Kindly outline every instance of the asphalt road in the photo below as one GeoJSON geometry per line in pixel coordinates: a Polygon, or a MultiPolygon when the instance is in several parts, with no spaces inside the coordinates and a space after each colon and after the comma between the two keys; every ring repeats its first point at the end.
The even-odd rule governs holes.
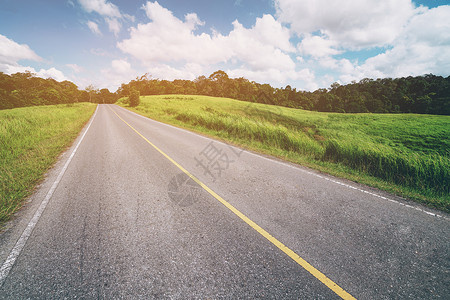
{"type": "Polygon", "coordinates": [[[450,226],[449,215],[422,208],[386,193],[300,167],[238,149],[193,133],[144,118],[114,105],[100,105],[88,130],[84,130],[78,139],[49,173],[25,207],[0,235],[0,263],[5,271],[5,260],[14,256],[14,262],[4,276],[0,290],[0,299],[122,298],[133,299],[169,298],[174,299],[262,298],[283,299],[340,299],[336,292],[323,283],[323,277],[357,299],[449,299],[450,291],[450,226]],[[29,237],[19,252],[16,245],[39,206],[45,198],[84,133],[83,138],[29,237]],[[276,242],[280,242],[312,266],[306,268],[281,250],[276,242]],[[256,225],[251,226],[217,198],[232,206],[256,225]],[[201,187],[184,173],[174,162],[196,177],[207,189],[201,187]],[[254,226],[263,228],[271,237],[264,237],[254,226]]]}

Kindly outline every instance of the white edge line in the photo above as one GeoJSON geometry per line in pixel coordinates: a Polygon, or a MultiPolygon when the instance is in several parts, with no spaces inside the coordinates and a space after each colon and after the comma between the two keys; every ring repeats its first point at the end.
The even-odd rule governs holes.
{"type": "Polygon", "coordinates": [[[9,255],[3,264],[0,269],[0,288],[1,288],[8,275],[14,264],[24,247],[27,241],[40,218],[53,194],[62,178],[77,150],[83,140],[91,125],[96,115],[99,105],[97,105],[96,109],[87,127],[76,146],[67,160],[64,166],[48,192],[36,211],[33,217],[30,221],[20,237],[11,251],[9,255]]]}
{"type": "Polygon", "coordinates": [[[370,195],[376,197],[383,199],[396,204],[422,212],[429,215],[444,219],[449,220],[449,218],[443,215],[428,211],[416,206],[411,205],[403,203],[363,189],[352,186],[347,184],[325,176],[317,174],[313,172],[306,170],[301,166],[295,166],[288,163],[272,159],[252,152],[248,150],[238,148],[235,146],[226,143],[222,141],[216,140],[209,137],[204,136],[191,131],[158,121],[152,119],[139,114],[117,105],[115,106],[120,108],[139,117],[155,122],[159,124],[186,132],[196,136],[228,146],[239,150],[243,150],[247,153],[254,156],[262,158],[271,162],[276,163],[292,168],[296,169],[313,176],[326,180],[345,187],[359,191],[370,195]]]}

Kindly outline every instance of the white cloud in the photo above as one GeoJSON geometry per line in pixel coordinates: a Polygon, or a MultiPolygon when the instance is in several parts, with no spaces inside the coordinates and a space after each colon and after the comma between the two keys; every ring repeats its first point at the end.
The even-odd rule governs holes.
{"type": "Polygon", "coordinates": [[[101,70],[102,76],[93,82],[86,82],[85,85],[93,83],[97,86],[107,87],[111,91],[115,91],[122,83],[126,83],[135,78],[147,72],[154,78],[169,80],[182,79],[193,80],[199,76],[204,74],[205,69],[200,65],[193,63],[186,63],[185,65],[178,67],[174,67],[164,64],[154,64],[139,70],[134,69],[128,61],[123,59],[117,59],[111,61],[110,67],[101,70]]]}
{"type": "Polygon", "coordinates": [[[28,66],[14,65],[4,65],[0,64],[0,71],[7,73],[5,74],[9,74],[20,73],[29,72],[36,75],[38,77],[45,78],[52,78],[58,81],[62,81],[69,80],[61,71],[53,67],[49,69],[42,69],[42,68],[38,71],[37,71],[32,67],[28,66]]]}
{"type": "Polygon", "coordinates": [[[427,10],[413,17],[403,32],[395,42],[392,48],[384,53],[368,59],[361,67],[365,73],[377,71],[385,76],[397,77],[413,75],[414,76],[430,73],[444,75],[448,75],[450,68],[450,6],[442,6],[427,10]]]}
{"type": "Polygon", "coordinates": [[[204,69],[201,65],[194,63],[188,63],[183,66],[178,68],[167,65],[162,64],[149,67],[147,70],[153,77],[168,80],[182,79],[189,80],[193,80],[199,76],[204,75],[204,69]]]}
{"type": "Polygon", "coordinates": [[[111,64],[113,69],[116,73],[120,73],[124,74],[132,72],[131,64],[124,60],[113,60],[111,64]]]}
{"type": "Polygon", "coordinates": [[[411,18],[408,24],[401,33],[398,38],[393,41],[391,48],[382,53],[368,59],[360,65],[347,59],[335,59],[331,57],[322,58],[318,61],[321,66],[334,70],[340,71],[339,79],[341,83],[348,83],[354,80],[358,81],[364,78],[375,78],[417,76],[432,73],[436,75],[440,75],[447,76],[450,69],[450,24],[448,21],[450,18],[450,6],[441,6],[431,9],[421,9],[420,13],[411,18]]]}
{"type": "Polygon", "coordinates": [[[306,68],[299,71],[291,70],[293,71],[284,72],[278,69],[270,69],[255,71],[242,67],[243,68],[230,69],[226,71],[229,76],[233,78],[244,77],[252,81],[263,83],[272,83],[281,84],[285,85],[289,81],[295,81],[301,84],[302,88],[309,90],[313,90],[319,88],[315,81],[315,77],[314,73],[310,70],[306,68]]]}
{"type": "Polygon", "coordinates": [[[103,0],[79,0],[79,2],[84,9],[88,12],[91,13],[91,12],[95,12],[103,16],[109,17],[111,18],[115,17],[116,18],[120,18],[121,14],[117,6],[107,1],[103,0]]]}
{"type": "Polygon", "coordinates": [[[80,73],[85,70],[84,69],[84,68],[76,64],[66,64],[66,66],[73,70],[76,73],[80,73]]]}
{"type": "Polygon", "coordinates": [[[276,0],[277,18],[267,14],[255,19],[254,26],[245,27],[237,19],[232,23],[233,27],[229,33],[198,33],[198,28],[207,25],[193,12],[180,19],[174,16],[172,12],[156,2],[148,2],[142,7],[150,21],[130,28],[130,36],[116,44],[121,51],[141,61],[144,69],[157,78],[166,79],[192,79],[211,70],[223,69],[232,77],[245,77],[249,79],[278,86],[286,84],[297,85],[310,90],[337,80],[344,83],[364,78],[408,76],[429,73],[447,75],[450,68],[450,49],[449,6],[443,6],[433,9],[422,7],[416,8],[410,0],[345,0],[341,1],[323,0],[276,0]],[[385,52],[365,60],[358,56],[358,51],[374,50],[374,46],[385,52]],[[296,48],[290,41],[296,35],[301,38],[296,48]],[[316,78],[316,72],[324,75],[316,78]]]}
{"type": "Polygon", "coordinates": [[[18,61],[23,60],[31,60],[38,61],[42,60],[34,51],[30,49],[28,45],[23,44],[19,44],[12,40],[0,34],[0,64],[15,65],[18,61]]]}
{"type": "Polygon", "coordinates": [[[130,30],[130,38],[120,42],[116,45],[125,53],[130,54],[141,61],[148,67],[161,74],[189,77],[196,72],[189,72],[184,69],[170,67],[174,63],[179,65],[189,63],[204,66],[210,66],[215,64],[226,63],[241,65],[243,69],[247,69],[255,74],[272,74],[271,76],[280,80],[285,80],[291,74],[295,74],[295,63],[291,58],[289,54],[296,51],[290,42],[290,34],[289,29],[283,26],[270,15],[265,15],[261,18],[257,18],[254,27],[246,28],[236,20],[233,24],[233,30],[227,35],[216,33],[211,35],[205,33],[195,34],[196,27],[205,25],[194,12],[186,15],[184,21],[177,18],[167,9],[163,7],[157,2],[147,2],[143,7],[151,22],[144,24],[140,24],[130,30]]]}
{"type": "Polygon", "coordinates": [[[136,18],[134,16],[126,14],[122,14],[123,18],[129,20],[129,21],[134,23],[136,18]]]}
{"type": "Polygon", "coordinates": [[[35,69],[31,67],[27,66],[27,67],[16,64],[13,65],[9,64],[0,64],[0,71],[5,73],[7,74],[22,73],[27,72],[36,73],[35,69]]]}
{"type": "Polygon", "coordinates": [[[8,74],[12,74],[20,72],[24,72],[28,71],[32,73],[37,73],[38,76],[42,77],[48,71],[53,73],[58,79],[64,77],[62,73],[56,74],[57,69],[51,68],[54,70],[47,70],[41,69],[38,73],[34,68],[27,66],[21,66],[18,62],[22,60],[27,60],[40,61],[43,59],[37,55],[28,45],[23,44],[19,44],[12,40],[0,34],[0,71],[8,74]],[[58,76],[62,74],[62,77],[58,76]]]}
{"type": "Polygon", "coordinates": [[[41,69],[35,74],[39,77],[46,78],[52,78],[56,80],[57,81],[63,81],[68,80],[66,76],[61,71],[56,69],[53,67],[49,69],[41,69]]]}
{"type": "Polygon", "coordinates": [[[121,29],[121,24],[119,20],[115,18],[105,18],[106,23],[108,24],[109,30],[115,34],[115,36],[117,36],[121,29]]]}
{"type": "Polygon", "coordinates": [[[100,36],[101,35],[102,35],[101,31],[99,29],[98,24],[92,21],[88,21],[87,24],[90,30],[95,34],[100,36]]]}
{"type": "Polygon", "coordinates": [[[344,0],[340,1],[330,0],[275,0],[277,12],[278,20],[290,24],[292,29],[297,35],[302,36],[306,34],[319,31],[334,41],[338,42],[340,46],[348,48],[357,49],[365,47],[382,46],[390,43],[398,36],[409,19],[415,12],[414,4],[409,0],[382,0],[378,1],[368,0],[344,0]]]}
{"type": "Polygon", "coordinates": [[[128,82],[137,76],[137,72],[132,68],[130,63],[125,60],[121,59],[111,60],[111,68],[106,68],[101,70],[102,77],[97,79],[96,82],[92,82],[96,85],[106,87],[111,91],[115,91],[122,83],[128,82]]]}
{"type": "Polygon", "coordinates": [[[42,61],[42,58],[37,55],[28,45],[23,44],[19,44],[12,40],[0,34],[0,71],[8,74],[12,74],[20,72],[25,72],[27,71],[35,74],[39,77],[46,78],[52,78],[58,81],[63,81],[67,79],[61,71],[56,69],[53,67],[49,69],[41,69],[37,72],[33,67],[20,65],[18,62],[22,60],[42,61]]]}
{"type": "Polygon", "coordinates": [[[193,13],[190,13],[185,16],[185,18],[186,24],[190,27],[188,28],[196,29],[198,25],[199,26],[204,26],[205,24],[206,23],[202,21],[198,18],[197,14],[193,13]]]}
{"type": "MultiPolygon", "coordinates": [[[[79,0],[79,2],[85,11],[89,13],[95,12],[104,17],[104,20],[108,26],[109,30],[116,36],[118,35],[122,27],[121,20],[126,19],[134,21],[134,17],[126,14],[122,15],[118,7],[112,3],[111,3],[106,0],[79,0]]],[[[100,31],[97,23],[88,20],[87,24],[93,33],[100,35],[100,31]]]]}
{"type": "Polygon", "coordinates": [[[186,61],[196,63],[201,63],[208,64],[226,60],[226,51],[217,44],[213,42],[213,37],[206,34],[196,35],[192,32],[196,27],[202,23],[195,14],[191,14],[187,15],[184,22],[173,16],[172,12],[161,6],[156,2],[148,2],[143,8],[151,22],[146,24],[140,24],[135,28],[131,28],[130,39],[118,43],[118,47],[124,52],[132,55],[139,59],[148,65],[153,63],[186,61]]]}
{"type": "Polygon", "coordinates": [[[277,21],[276,21],[272,15],[263,15],[263,18],[256,18],[256,22],[254,27],[250,29],[246,29],[247,37],[260,43],[266,45],[270,45],[279,49],[287,52],[291,52],[296,51],[289,41],[290,37],[289,29],[283,26],[277,21]]]}
{"type": "Polygon", "coordinates": [[[328,56],[336,55],[342,52],[336,49],[337,43],[326,38],[318,36],[314,36],[309,34],[299,43],[298,48],[301,54],[305,55],[309,55],[315,58],[318,58],[328,56]]]}
{"type": "Polygon", "coordinates": [[[97,56],[111,56],[110,53],[109,53],[103,49],[99,48],[93,48],[89,50],[90,53],[97,56]]]}
{"type": "Polygon", "coordinates": [[[322,0],[310,1],[276,0],[278,21],[286,22],[290,25],[293,32],[303,39],[297,46],[300,55],[305,56],[305,61],[299,61],[311,69],[316,70],[322,68],[328,69],[334,78],[345,84],[354,80],[358,81],[366,77],[371,78],[417,76],[430,73],[447,76],[450,64],[450,6],[441,6],[431,9],[422,6],[417,8],[410,0],[374,1],[361,0],[331,1],[322,0]],[[349,54],[348,50],[369,50],[376,46],[380,47],[382,53],[361,61],[355,58],[355,53],[349,54]],[[341,53],[345,58],[334,58],[341,53]]]}
{"type": "Polygon", "coordinates": [[[249,29],[245,28],[237,21],[232,22],[234,27],[228,36],[222,38],[223,42],[227,47],[232,59],[236,59],[244,63],[254,71],[271,69],[290,70],[295,69],[295,64],[288,53],[296,51],[289,41],[290,36],[287,28],[283,27],[270,15],[265,15],[261,18],[257,18],[255,26],[249,29]]]}

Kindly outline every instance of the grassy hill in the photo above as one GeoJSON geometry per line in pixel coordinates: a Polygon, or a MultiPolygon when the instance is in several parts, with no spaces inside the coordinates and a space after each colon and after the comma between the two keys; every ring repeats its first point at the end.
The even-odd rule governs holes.
{"type": "Polygon", "coordinates": [[[95,110],[96,105],[89,103],[79,103],[77,104],[40,106],[0,110],[0,225],[9,218],[15,211],[21,207],[24,198],[30,195],[35,185],[42,179],[45,172],[56,162],[57,158],[64,149],[71,144],[95,110]]]}
{"type": "MultiPolygon", "coordinates": [[[[450,180],[450,117],[446,116],[406,114],[354,114],[322,113],[269,105],[245,102],[224,98],[217,98],[205,96],[163,95],[141,97],[141,104],[132,110],[151,118],[213,136],[253,150],[272,155],[335,175],[376,187],[448,212],[450,208],[449,184],[450,180]]],[[[119,104],[125,106],[122,99],[119,104]]]]}

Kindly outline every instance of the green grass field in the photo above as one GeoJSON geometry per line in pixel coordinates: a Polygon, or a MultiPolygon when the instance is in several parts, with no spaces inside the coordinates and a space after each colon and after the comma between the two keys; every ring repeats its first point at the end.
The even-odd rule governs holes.
{"type": "MultiPolygon", "coordinates": [[[[346,114],[314,112],[240,101],[229,99],[200,96],[164,95],[141,97],[141,103],[138,107],[129,109],[157,120],[183,127],[228,141],[246,148],[275,156],[338,176],[373,186],[445,211],[450,212],[449,182],[450,184],[450,117],[442,116],[407,114],[346,114]]],[[[122,98],[118,103],[124,106],[122,98]]]]}
{"type": "Polygon", "coordinates": [[[78,103],[80,104],[66,105],[38,106],[5,110],[0,110],[0,225],[9,219],[11,215],[21,207],[23,200],[32,192],[34,187],[40,181],[47,170],[56,162],[57,158],[64,149],[71,144],[95,110],[96,105],[88,103],[78,103]]]}

